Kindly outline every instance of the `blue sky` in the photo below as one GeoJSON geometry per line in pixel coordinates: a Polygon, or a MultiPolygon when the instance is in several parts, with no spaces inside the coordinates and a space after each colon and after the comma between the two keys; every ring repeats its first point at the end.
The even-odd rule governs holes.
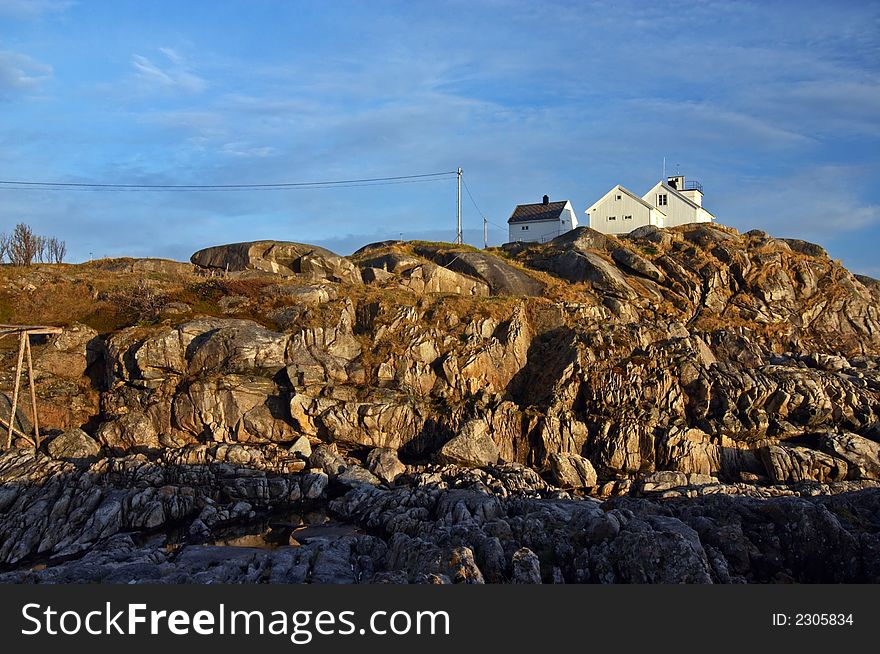
{"type": "MultiPolygon", "coordinates": [[[[515,204],[550,197],[571,200],[579,214],[617,182],[641,194],[660,178],[662,163],[704,183],[706,205],[725,225],[817,241],[855,271],[880,277],[880,4],[867,2],[528,2],[513,0],[429,2],[276,2],[0,0],[0,179],[147,184],[222,184],[314,181],[427,173],[461,168],[477,203],[493,223],[503,227],[515,204]]],[[[96,256],[160,256],[185,259],[196,249],[221,242],[272,238],[321,244],[344,254],[370,241],[396,237],[453,240],[455,233],[455,182],[441,182],[356,188],[254,193],[148,193],[0,191],[0,232],[23,220],[42,233],[65,238],[74,261],[96,256]]],[[[467,240],[482,244],[482,219],[464,195],[463,218],[467,240]]],[[[506,241],[506,230],[491,226],[491,243],[506,241]]]]}

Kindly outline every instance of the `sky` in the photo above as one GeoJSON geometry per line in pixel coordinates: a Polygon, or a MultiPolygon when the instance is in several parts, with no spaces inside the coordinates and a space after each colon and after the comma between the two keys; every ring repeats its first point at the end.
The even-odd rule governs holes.
{"type": "MultiPolygon", "coordinates": [[[[584,210],[617,182],[642,195],[667,171],[703,182],[705,206],[725,225],[818,242],[853,271],[880,276],[880,2],[682,0],[677,2],[472,0],[387,2],[251,1],[0,0],[0,180],[134,184],[273,184],[415,175],[463,169],[462,218],[467,242],[482,246],[482,214],[490,220],[490,245],[507,241],[506,221],[517,203],[569,199],[584,222],[584,210]]],[[[456,233],[456,183],[453,175],[416,183],[284,191],[142,192],[0,190],[0,232],[26,221],[38,233],[65,239],[71,261],[104,256],[155,256],[186,260],[193,251],[214,244],[267,238],[319,244],[345,255],[367,243],[391,238],[453,240],[456,233]]]]}

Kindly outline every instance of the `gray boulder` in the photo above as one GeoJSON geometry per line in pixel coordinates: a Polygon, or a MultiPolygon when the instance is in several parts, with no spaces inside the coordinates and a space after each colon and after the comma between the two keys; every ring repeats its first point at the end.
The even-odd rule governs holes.
{"type": "Polygon", "coordinates": [[[613,251],[611,255],[613,260],[619,265],[633,272],[658,282],[663,280],[664,274],[652,263],[646,259],[625,248],[618,248],[613,251]]]}
{"type": "Polygon", "coordinates": [[[629,240],[645,241],[665,248],[672,244],[673,238],[671,234],[665,230],[653,225],[646,225],[633,230],[622,238],[629,240]]]}
{"type": "Polygon", "coordinates": [[[536,554],[527,547],[522,547],[514,553],[512,558],[513,572],[511,583],[518,584],[541,584],[540,562],[536,554]]]}
{"type": "Polygon", "coordinates": [[[485,422],[481,420],[471,420],[466,423],[460,433],[451,439],[441,447],[437,457],[441,463],[453,464],[468,467],[484,467],[497,463],[500,455],[499,449],[488,433],[488,428],[485,422]]]}
{"type": "Polygon", "coordinates": [[[880,444],[852,433],[843,434],[829,434],[822,440],[822,449],[845,461],[849,466],[851,477],[858,479],[880,480],[880,444]]]}
{"type": "Polygon", "coordinates": [[[593,250],[609,250],[612,246],[614,242],[602,233],[587,226],[580,226],[561,235],[550,241],[550,246],[554,248],[565,249],[574,249],[582,251],[593,250]]]}
{"type": "Polygon", "coordinates": [[[370,472],[389,484],[394,482],[397,477],[406,472],[406,466],[399,459],[396,451],[388,448],[376,448],[371,450],[367,457],[367,466],[370,472]]]}
{"type": "Polygon", "coordinates": [[[48,443],[47,450],[51,457],[58,459],[87,459],[95,457],[99,454],[101,449],[100,445],[85,432],[79,428],[75,428],[67,431],[56,437],[48,443]]]}
{"type": "Polygon", "coordinates": [[[788,238],[781,239],[794,251],[812,257],[827,258],[828,256],[827,251],[822,247],[816,244],[798,239],[788,238]]]}
{"type": "Polygon", "coordinates": [[[349,260],[321,247],[301,243],[267,240],[210,247],[196,252],[191,256],[191,262],[202,268],[234,272],[252,270],[287,275],[295,275],[316,281],[324,280],[356,284],[360,283],[360,275],[357,269],[349,260]]]}
{"type": "Polygon", "coordinates": [[[344,471],[349,465],[339,453],[334,445],[325,445],[321,444],[314,447],[309,458],[309,467],[324,471],[333,480],[344,471]]]}
{"type": "Polygon", "coordinates": [[[309,440],[306,436],[302,435],[295,439],[288,449],[288,452],[293,455],[299,455],[305,458],[311,457],[312,452],[312,448],[309,440]]]}
{"type": "Polygon", "coordinates": [[[582,282],[589,282],[595,290],[608,296],[624,300],[634,299],[636,295],[635,291],[629,286],[623,273],[613,265],[595,253],[576,250],[568,250],[548,257],[542,264],[547,270],[568,281],[577,283],[582,282]]]}
{"type": "Polygon", "coordinates": [[[366,469],[358,465],[350,465],[336,477],[335,481],[344,485],[352,487],[363,485],[377,486],[381,484],[381,480],[366,469]]]}
{"type": "Polygon", "coordinates": [[[481,252],[466,251],[460,252],[456,251],[450,252],[442,251],[427,246],[416,248],[417,253],[428,258],[447,269],[476,278],[487,284],[491,295],[498,296],[542,296],[544,284],[492,254],[481,252]]]}
{"type": "Polygon", "coordinates": [[[589,460],[576,454],[566,453],[552,453],[549,458],[551,469],[558,485],[562,488],[585,488],[597,486],[597,474],[589,460]]]}

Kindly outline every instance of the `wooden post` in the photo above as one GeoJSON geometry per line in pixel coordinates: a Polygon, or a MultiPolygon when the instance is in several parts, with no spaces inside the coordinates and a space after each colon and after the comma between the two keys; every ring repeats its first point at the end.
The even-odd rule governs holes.
{"type": "Polygon", "coordinates": [[[12,445],[13,427],[15,421],[20,384],[20,378],[25,348],[25,336],[24,332],[20,332],[19,339],[19,347],[13,397],[11,405],[10,414],[9,430],[7,437],[7,449],[10,449],[12,445]]]}
{"type": "Polygon", "coordinates": [[[19,338],[19,346],[10,416],[8,424],[0,418],[0,424],[4,429],[8,429],[6,443],[7,450],[12,447],[13,434],[31,441],[30,437],[14,427],[21,384],[21,376],[25,352],[27,356],[27,368],[33,418],[34,432],[33,444],[38,448],[41,440],[39,426],[32,352],[30,340],[30,335],[57,335],[63,333],[63,328],[58,327],[34,325],[16,325],[0,324],[0,340],[8,335],[17,334],[19,338]]]}
{"type": "Polygon", "coordinates": [[[41,441],[39,427],[34,375],[29,332],[24,332],[23,335],[25,340],[27,353],[28,375],[32,409],[35,449],[39,449],[41,441]]]}

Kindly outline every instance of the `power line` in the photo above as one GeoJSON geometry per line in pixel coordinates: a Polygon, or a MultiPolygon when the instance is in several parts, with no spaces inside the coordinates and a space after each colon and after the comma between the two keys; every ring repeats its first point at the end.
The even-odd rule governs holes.
{"type": "Polygon", "coordinates": [[[479,208],[476,203],[467,184],[466,180],[462,179],[466,192],[472,203],[475,208],[481,217],[486,218],[485,216],[479,208]]]}
{"type": "Polygon", "coordinates": [[[23,191],[40,192],[45,191],[68,192],[101,192],[122,193],[167,192],[230,192],[253,191],[263,192],[270,191],[294,191],[351,188],[407,184],[415,184],[445,181],[445,178],[436,177],[434,178],[379,182],[323,184],[319,185],[280,186],[264,185],[252,187],[243,186],[215,187],[202,186],[192,187],[175,187],[153,188],[90,186],[86,185],[78,186],[45,186],[31,185],[23,186],[12,183],[0,182],[0,191],[23,191]]]}
{"type": "Polygon", "coordinates": [[[360,186],[381,185],[397,183],[414,183],[418,181],[437,181],[446,176],[457,174],[456,170],[423,174],[310,182],[292,182],[249,184],[193,184],[185,185],[163,184],[130,184],[55,182],[16,180],[0,180],[0,189],[17,190],[37,189],[42,190],[72,190],[76,189],[93,190],[137,191],[222,191],[307,189],[320,188],[342,188],[360,186]]]}
{"type": "Polygon", "coordinates": [[[482,212],[477,205],[468,187],[466,182],[463,177],[462,181],[468,196],[480,216],[490,224],[502,230],[507,229],[506,227],[497,224],[487,218],[482,212]]]}

